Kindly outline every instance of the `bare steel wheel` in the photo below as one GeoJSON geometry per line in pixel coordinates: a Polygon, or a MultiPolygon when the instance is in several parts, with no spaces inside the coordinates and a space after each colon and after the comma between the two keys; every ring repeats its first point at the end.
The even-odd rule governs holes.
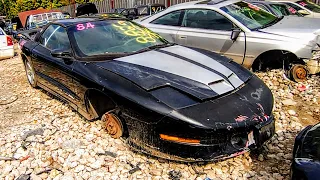
{"type": "Polygon", "coordinates": [[[103,123],[104,128],[106,129],[108,134],[113,138],[120,138],[123,134],[123,126],[121,121],[115,114],[111,113],[105,113],[102,117],[101,119],[103,123]]]}
{"type": "Polygon", "coordinates": [[[299,65],[295,65],[291,68],[290,73],[290,77],[292,77],[294,81],[299,82],[305,81],[307,79],[308,73],[308,72],[305,66],[303,65],[297,64],[299,65]]]}

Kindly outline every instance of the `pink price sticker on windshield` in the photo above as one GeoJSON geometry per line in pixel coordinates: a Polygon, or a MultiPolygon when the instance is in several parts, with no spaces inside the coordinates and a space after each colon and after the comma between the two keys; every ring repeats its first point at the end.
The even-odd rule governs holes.
{"type": "Polygon", "coordinates": [[[300,2],[298,3],[302,6],[306,6],[307,4],[304,2],[300,2]]]}
{"type": "Polygon", "coordinates": [[[81,31],[87,29],[91,29],[95,27],[95,25],[94,25],[89,22],[88,23],[82,24],[77,24],[76,26],[78,31],[81,31]]]}
{"type": "Polygon", "coordinates": [[[297,12],[294,8],[291,7],[287,9],[289,10],[289,11],[294,14],[297,12]]]}

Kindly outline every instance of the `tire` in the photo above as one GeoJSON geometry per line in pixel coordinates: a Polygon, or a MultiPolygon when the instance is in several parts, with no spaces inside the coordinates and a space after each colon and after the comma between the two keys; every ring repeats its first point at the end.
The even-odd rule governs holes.
{"type": "Polygon", "coordinates": [[[29,60],[25,60],[24,62],[26,74],[27,79],[29,83],[33,88],[37,88],[38,87],[37,84],[37,79],[36,74],[33,67],[31,62],[29,60]]]}

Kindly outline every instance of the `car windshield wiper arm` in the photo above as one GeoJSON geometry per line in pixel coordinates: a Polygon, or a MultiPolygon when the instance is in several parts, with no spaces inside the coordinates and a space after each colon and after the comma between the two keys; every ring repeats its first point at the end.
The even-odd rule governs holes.
{"type": "Polygon", "coordinates": [[[164,44],[159,44],[151,46],[149,46],[145,48],[139,50],[134,53],[138,52],[141,52],[149,50],[154,50],[155,49],[162,48],[170,46],[175,45],[175,43],[162,43],[164,44]]]}

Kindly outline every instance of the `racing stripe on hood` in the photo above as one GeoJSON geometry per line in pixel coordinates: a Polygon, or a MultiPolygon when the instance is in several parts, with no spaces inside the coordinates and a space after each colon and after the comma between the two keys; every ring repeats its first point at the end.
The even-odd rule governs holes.
{"type": "Polygon", "coordinates": [[[181,46],[171,46],[161,49],[162,53],[164,51],[175,54],[182,57],[182,58],[186,58],[190,60],[191,61],[195,61],[196,64],[207,67],[206,69],[210,69],[215,73],[220,74],[218,75],[224,76],[224,79],[231,84],[235,89],[244,83],[235,73],[228,68],[212,58],[192,49],[181,46]]]}
{"type": "MultiPolygon", "coordinates": [[[[149,51],[137,54],[123,57],[114,60],[133,64],[155,69],[176,75],[196,81],[206,85],[210,87],[215,93],[219,94],[223,94],[232,90],[234,90],[234,85],[225,79],[230,77],[224,76],[223,72],[224,73],[232,77],[232,71],[229,73],[227,68],[220,64],[213,68],[209,67],[205,64],[199,63],[198,59],[193,59],[188,61],[184,58],[179,58],[179,56],[173,56],[168,53],[164,53],[155,51],[149,51]],[[222,74],[220,69],[224,69],[222,74]]],[[[211,63],[217,62],[216,61],[204,55],[201,55],[207,57],[211,63]]],[[[192,49],[183,48],[189,51],[192,49]]],[[[182,48],[180,45],[178,48],[182,48]]],[[[200,55],[198,58],[201,59],[200,55]]],[[[242,82],[239,78],[238,80],[242,82]]]]}

